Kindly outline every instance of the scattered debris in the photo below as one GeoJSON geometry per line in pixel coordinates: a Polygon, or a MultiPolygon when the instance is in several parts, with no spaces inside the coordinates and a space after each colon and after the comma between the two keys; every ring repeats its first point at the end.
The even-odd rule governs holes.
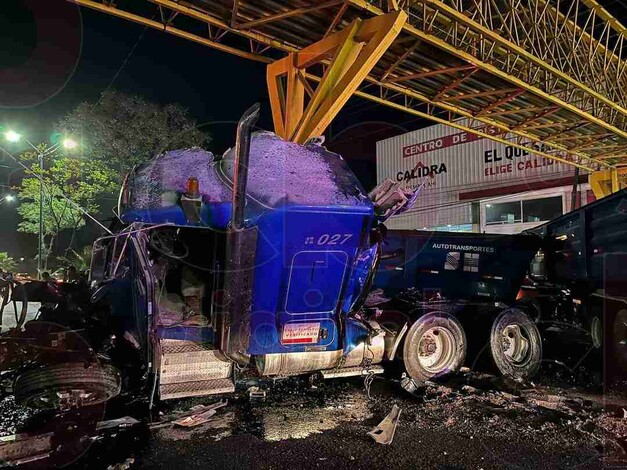
{"type": "Polygon", "coordinates": [[[395,404],[394,404],[389,414],[385,417],[381,423],[370,432],[368,433],[377,443],[386,445],[391,444],[400,418],[401,409],[395,404]]]}
{"type": "Polygon", "coordinates": [[[178,420],[173,421],[173,425],[184,427],[195,427],[208,422],[211,417],[216,414],[216,410],[212,409],[199,414],[192,415],[178,420]]]}
{"type": "Polygon", "coordinates": [[[141,422],[136,419],[129,416],[124,417],[100,422],[96,425],[96,430],[99,431],[118,427],[122,428],[129,427],[139,424],[141,422]]]}
{"type": "Polygon", "coordinates": [[[257,386],[251,386],[248,390],[248,395],[250,400],[265,400],[267,395],[266,391],[261,389],[257,386]]]}
{"type": "Polygon", "coordinates": [[[216,413],[217,409],[224,407],[229,403],[225,400],[209,405],[198,405],[191,407],[188,411],[180,412],[165,416],[161,422],[155,423],[150,426],[151,429],[157,429],[174,425],[185,427],[194,427],[205,423],[216,413]]]}
{"type": "Polygon", "coordinates": [[[43,459],[48,457],[52,451],[52,441],[53,433],[47,433],[38,435],[19,434],[8,436],[0,437],[0,462],[2,465],[21,465],[43,459]]]}
{"type": "Polygon", "coordinates": [[[106,470],[128,470],[134,464],[135,460],[134,458],[127,458],[124,462],[113,465],[108,466],[106,470]]]}

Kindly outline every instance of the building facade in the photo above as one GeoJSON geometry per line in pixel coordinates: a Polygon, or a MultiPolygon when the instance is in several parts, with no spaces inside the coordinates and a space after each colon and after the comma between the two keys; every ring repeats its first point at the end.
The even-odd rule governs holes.
{"type": "MultiPolygon", "coordinates": [[[[576,168],[533,153],[534,146],[530,144],[527,150],[493,141],[444,125],[436,125],[377,142],[377,182],[390,178],[408,188],[421,187],[417,204],[413,209],[388,221],[386,225],[395,229],[420,229],[498,233],[516,233],[540,224],[570,210],[573,200],[573,185],[576,168]]],[[[594,199],[585,174],[577,175],[578,184],[575,193],[575,205],[584,204],[594,199]]]]}

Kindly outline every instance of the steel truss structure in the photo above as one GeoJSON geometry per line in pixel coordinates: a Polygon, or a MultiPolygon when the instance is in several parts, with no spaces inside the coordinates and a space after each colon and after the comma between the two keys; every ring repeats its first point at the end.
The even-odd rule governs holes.
{"type": "MultiPolygon", "coordinates": [[[[383,53],[369,57],[354,53],[349,60],[361,62],[362,80],[354,86],[317,90],[329,69],[337,68],[339,43],[318,57],[319,70],[289,69],[283,61],[282,74],[292,73],[310,100],[315,93],[343,101],[352,95],[521,148],[533,147],[535,153],[590,171],[604,170],[597,176],[615,190],[627,173],[627,30],[594,0],[186,0],[70,0],[77,4],[130,20],[238,56],[271,64],[325,41],[360,22],[396,13],[406,17],[399,32],[381,37],[383,53]]],[[[276,90],[273,100],[273,115],[277,124],[277,106],[295,106],[276,90]]],[[[324,125],[301,125],[310,130],[300,134],[299,140],[324,129],[324,125]]]]}

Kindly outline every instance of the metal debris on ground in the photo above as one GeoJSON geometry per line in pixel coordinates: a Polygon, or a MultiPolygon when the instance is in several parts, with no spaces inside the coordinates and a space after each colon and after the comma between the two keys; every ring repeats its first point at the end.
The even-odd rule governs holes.
{"type": "Polygon", "coordinates": [[[149,426],[152,430],[175,425],[185,427],[194,427],[207,422],[215,414],[218,409],[226,406],[229,403],[225,400],[208,405],[197,405],[192,407],[186,411],[180,412],[165,416],[161,422],[155,423],[149,426]]]}
{"type": "Polygon", "coordinates": [[[113,465],[109,465],[106,470],[128,470],[134,464],[135,460],[134,458],[127,458],[124,462],[113,465]]]}
{"type": "Polygon", "coordinates": [[[254,400],[265,400],[267,395],[266,391],[257,386],[252,386],[248,389],[248,393],[249,399],[254,400]]]}
{"type": "Polygon", "coordinates": [[[29,435],[24,433],[10,436],[6,436],[0,437],[0,466],[9,465],[20,465],[29,463],[46,458],[52,453],[52,441],[53,433],[48,433],[37,435],[29,435]]]}
{"type": "Polygon", "coordinates": [[[400,418],[401,409],[395,404],[390,412],[377,427],[368,433],[377,443],[386,445],[391,444],[400,418]]]}
{"type": "Polygon", "coordinates": [[[118,427],[122,428],[129,427],[139,424],[141,422],[136,419],[129,416],[124,417],[100,422],[98,422],[96,429],[99,431],[118,427]]]}

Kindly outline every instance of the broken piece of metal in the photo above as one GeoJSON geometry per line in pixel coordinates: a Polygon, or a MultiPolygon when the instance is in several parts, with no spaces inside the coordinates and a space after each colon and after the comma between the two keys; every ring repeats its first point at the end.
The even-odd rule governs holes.
{"type": "Polygon", "coordinates": [[[381,422],[381,423],[368,433],[377,443],[387,445],[391,444],[400,418],[401,409],[395,404],[390,412],[381,422]]]}
{"type": "Polygon", "coordinates": [[[267,395],[266,391],[257,386],[252,386],[248,389],[249,399],[254,400],[265,400],[267,395]]]}
{"type": "Polygon", "coordinates": [[[195,426],[207,422],[208,418],[214,415],[219,408],[225,407],[228,403],[225,399],[209,405],[197,405],[192,407],[188,410],[163,417],[162,422],[154,423],[149,426],[151,430],[177,425],[185,427],[195,426]]]}
{"type": "Polygon", "coordinates": [[[96,430],[98,431],[115,428],[123,428],[130,427],[136,425],[141,422],[136,419],[129,416],[125,416],[125,417],[104,421],[97,423],[96,430]]]}

